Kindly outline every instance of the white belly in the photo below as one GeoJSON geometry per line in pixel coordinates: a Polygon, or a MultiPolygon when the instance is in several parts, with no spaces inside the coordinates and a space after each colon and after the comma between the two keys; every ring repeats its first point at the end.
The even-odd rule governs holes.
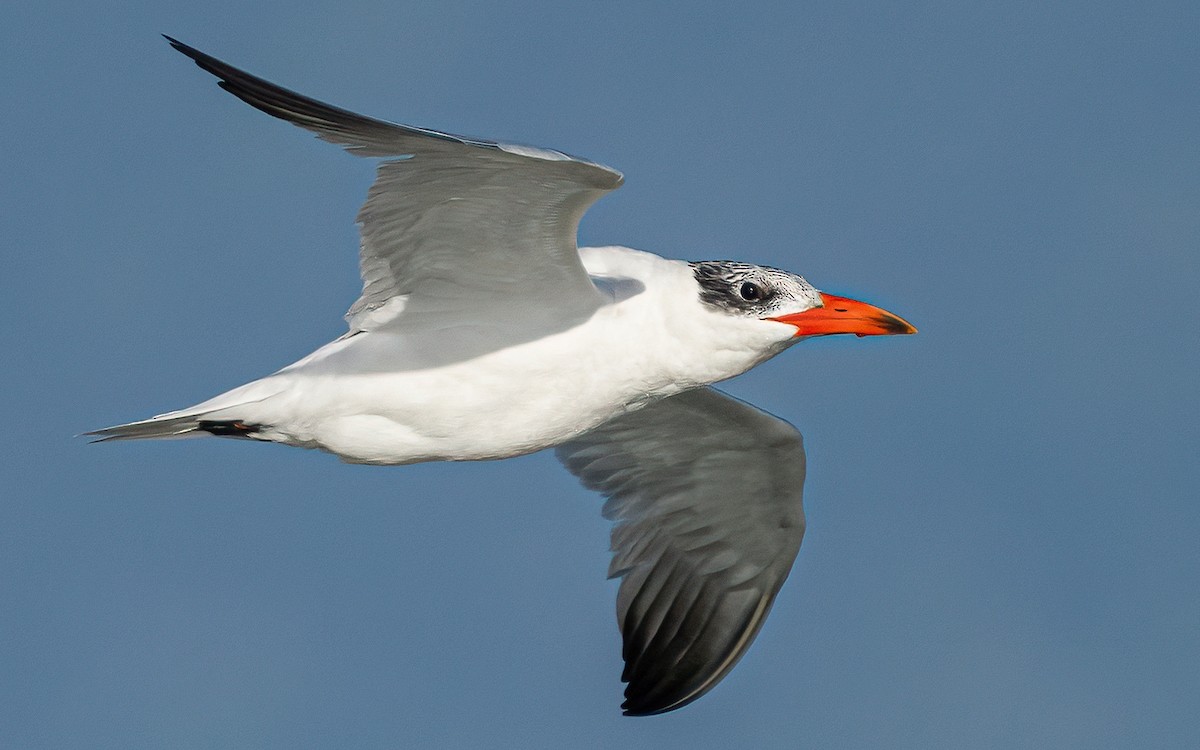
{"type": "Polygon", "coordinates": [[[549,447],[600,424],[624,409],[683,390],[673,376],[625,343],[605,341],[575,330],[465,360],[432,367],[397,368],[380,360],[400,356],[409,342],[384,334],[363,334],[339,345],[343,350],[272,376],[279,393],[259,403],[242,404],[228,414],[266,427],[259,437],[284,443],[327,450],[350,462],[396,464],[433,460],[473,460],[512,457],[549,447]]]}
{"type": "MultiPolygon", "coordinates": [[[[740,374],[777,351],[773,343],[790,337],[790,328],[712,312],[699,304],[687,265],[675,264],[682,291],[674,295],[648,292],[615,299],[588,318],[562,330],[521,340],[509,328],[488,329],[486,323],[443,329],[439,318],[392,332],[383,328],[334,342],[279,373],[207,402],[207,414],[262,426],[254,437],[329,451],[350,462],[396,464],[435,460],[473,460],[511,457],[550,447],[599,425],[619,413],[663,397],[740,374]]],[[[673,263],[649,256],[658,264],[673,263]]]]}

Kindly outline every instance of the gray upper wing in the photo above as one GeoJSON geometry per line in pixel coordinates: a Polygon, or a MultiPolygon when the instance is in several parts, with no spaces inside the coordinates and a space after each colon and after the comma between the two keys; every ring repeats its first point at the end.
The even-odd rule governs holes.
{"type": "Polygon", "coordinates": [[[377,120],[313,100],[249,74],[167,36],[171,45],[221,80],[218,85],[259,110],[309,130],[361,157],[395,157],[383,163],[358,217],[362,235],[360,261],[364,291],[346,315],[352,330],[376,327],[403,316],[437,315],[443,323],[460,313],[463,321],[479,320],[524,322],[571,321],[590,314],[602,300],[589,280],[577,253],[576,230],[583,213],[597,198],[621,185],[624,178],[614,170],[554,151],[471,139],[377,120]],[[379,309],[397,297],[401,304],[379,309]]]}
{"type": "Polygon", "coordinates": [[[677,709],[706,693],[738,662],[759,630],[798,553],[804,531],[802,496],[806,460],[801,435],[789,423],[709,388],[686,392],[620,416],[557,449],[559,460],[589,488],[605,495],[604,516],[616,522],[612,532],[610,577],[621,577],[616,610],[624,644],[625,713],[638,716],[677,709]]]}

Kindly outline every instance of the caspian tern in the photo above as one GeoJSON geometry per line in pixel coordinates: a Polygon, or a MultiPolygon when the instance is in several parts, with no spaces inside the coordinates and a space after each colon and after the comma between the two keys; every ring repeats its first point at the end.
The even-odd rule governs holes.
{"type": "Polygon", "coordinates": [[[252,106],[362,156],[383,158],[360,213],[362,294],[346,315],[350,331],[290,366],[193,406],[87,434],[108,440],[215,435],[321,449],[352,463],[393,465],[427,461],[499,459],[557,446],[558,458],[588,486],[608,496],[604,516],[613,520],[611,577],[621,577],[617,613],[624,641],[626,714],[648,715],[677,709],[704,694],[731,669],[754,639],[797,554],[803,533],[804,451],[799,433],[785,422],[703,386],[736,376],[808,337],[851,333],[859,336],[915,333],[910,323],[873,305],[820,292],[801,277],[778,269],[729,261],[684,262],[622,247],[576,248],[577,224],[589,205],[624,182],[618,171],[553,150],[483,141],[368,118],[286,90],[168,37],[170,44],[218,79],[221,87],[252,106]]]}

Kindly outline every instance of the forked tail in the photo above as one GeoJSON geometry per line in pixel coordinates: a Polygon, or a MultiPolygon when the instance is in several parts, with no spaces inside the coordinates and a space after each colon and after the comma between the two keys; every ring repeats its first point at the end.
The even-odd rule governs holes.
{"type": "Polygon", "coordinates": [[[250,438],[261,429],[258,425],[248,424],[238,420],[220,419],[205,419],[206,414],[191,414],[171,417],[158,417],[110,427],[84,433],[85,436],[96,438],[92,442],[120,440],[179,438],[204,434],[226,437],[250,438]]]}
{"type": "Polygon", "coordinates": [[[94,442],[146,439],[166,439],[206,435],[261,439],[265,415],[263,404],[285,389],[286,381],[277,377],[268,377],[239,387],[196,405],[162,414],[146,419],[87,432],[83,436],[94,438],[94,442]]]}

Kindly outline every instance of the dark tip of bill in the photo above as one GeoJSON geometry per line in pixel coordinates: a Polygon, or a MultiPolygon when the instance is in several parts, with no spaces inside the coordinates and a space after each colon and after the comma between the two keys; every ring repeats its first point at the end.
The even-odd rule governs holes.
{"type": "Polygon", "coordinates": [[[906,321],[898,317],[888,316],[881,321],[886,330],[887,334],[894,335],[914,334],[917,333],[917,329],[906,321]]]}

